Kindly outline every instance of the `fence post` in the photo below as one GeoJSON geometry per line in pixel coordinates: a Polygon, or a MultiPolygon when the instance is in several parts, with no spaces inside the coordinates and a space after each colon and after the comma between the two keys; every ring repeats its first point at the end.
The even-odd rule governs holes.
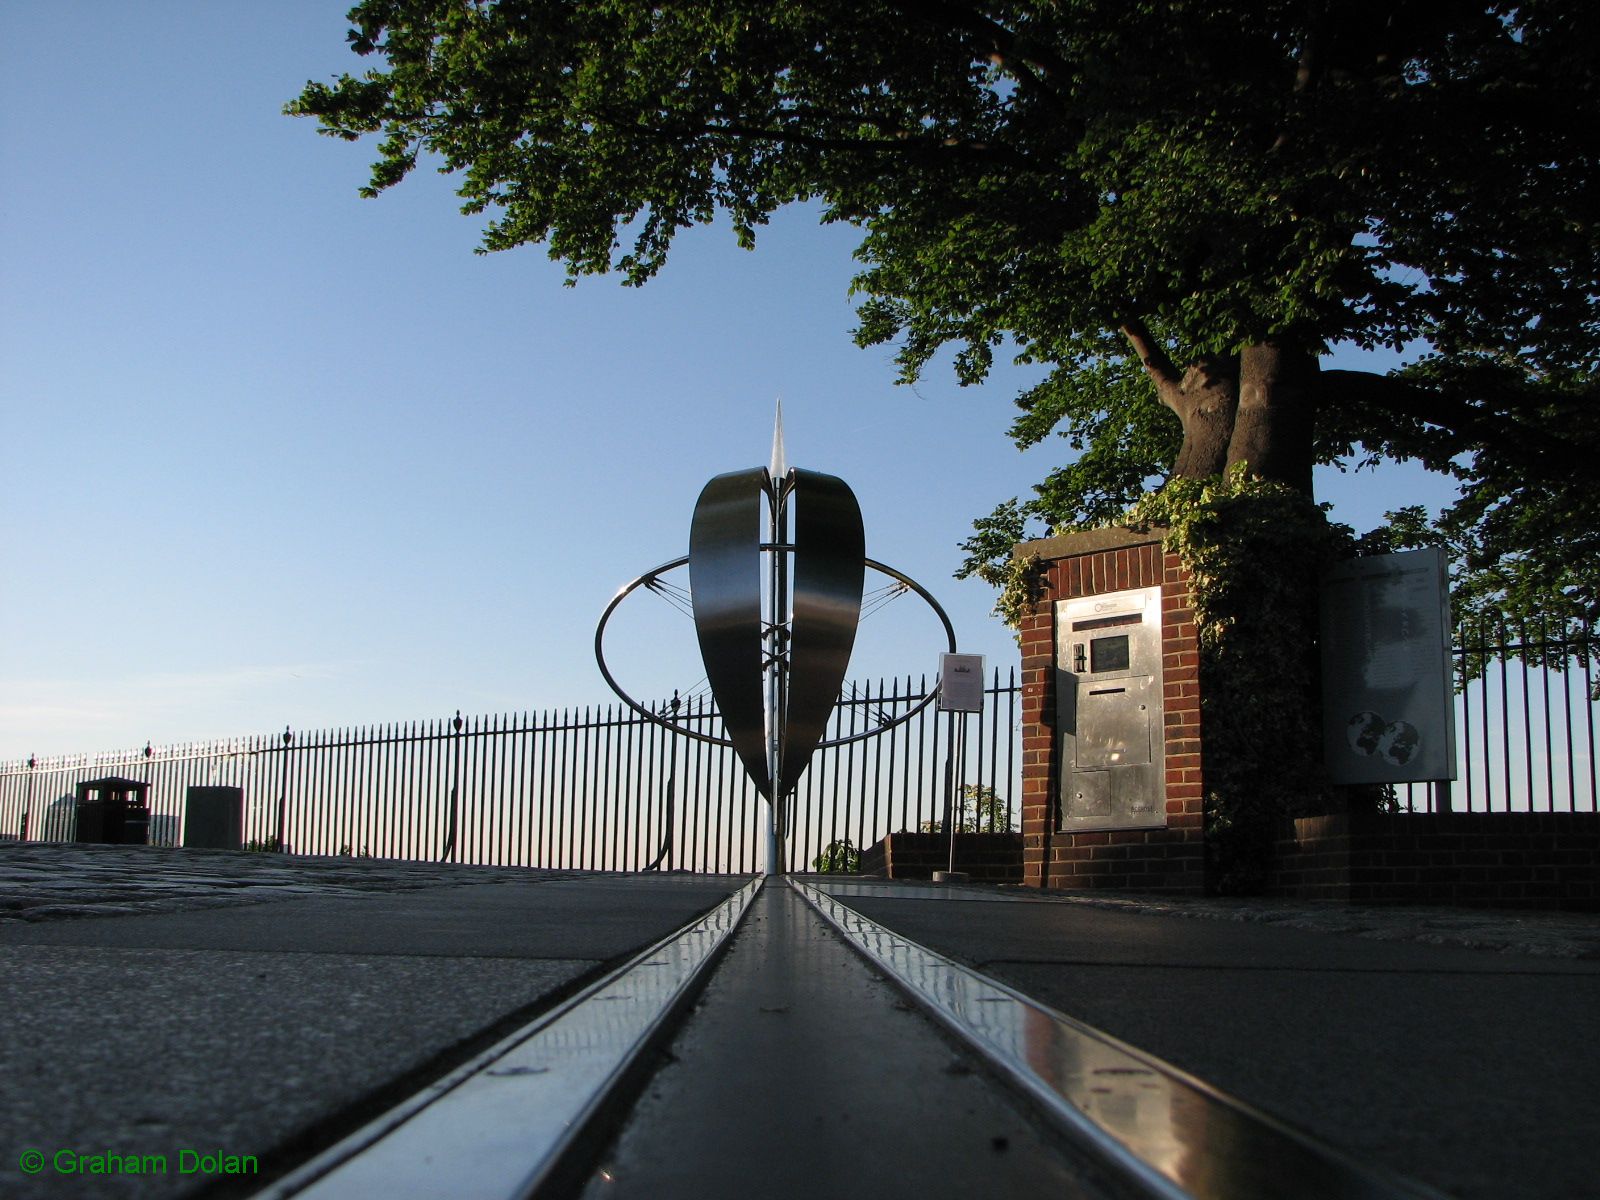
{"type": "Polygon", "coordinates": [[[1432,808],[1436,814],[1449,814],[1453,811],[1452,790],[1452,781],[1448,779],[1431,781],[1430,786],[1433,802],[1432,808]]]}
{"type": "Polygon", "coordinates": [[[29,827],[37,761],[34,755],[30,754],[27,766],[29,771],[25,802],[20,822],[19,841],[24,842],[28,841],[29,827]]]}
{"type": "Polygon", "coordinates": [[[286,827],[286,801],[288,786],[289,748],[293,740],[293,736],[290,727],[286,725],[282,738],[283,749],[280,764],[279,778],[280,790],[277,818],[277,853],[287,853],[286,827]]]}
{"type": "Polygon", "coordinates": [[[458,829],[458,797],[461,769],[461,755],[462,747],[461,736],[463,722],[459,708],[451,724],[454,732],[452,739],[455,747],[452,783],[450,794],[450,809],[445,844],[440,857],[440,861],[454,861],[458,829]]]}

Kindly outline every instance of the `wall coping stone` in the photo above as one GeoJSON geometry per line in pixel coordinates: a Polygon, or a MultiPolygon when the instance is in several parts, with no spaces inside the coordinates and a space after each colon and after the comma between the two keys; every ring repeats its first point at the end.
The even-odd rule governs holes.
{"type": "Polygon", "coordinates": [[[1161,542],[1168,531],[1165,527],[1152,525],[1139,529],[1117,526],[1076,531],[1045,538],[1022,542],[1014,546],[1012,553],[1014,559],[1036,555],[1043,559],[1052,560],[1161,542]]]}

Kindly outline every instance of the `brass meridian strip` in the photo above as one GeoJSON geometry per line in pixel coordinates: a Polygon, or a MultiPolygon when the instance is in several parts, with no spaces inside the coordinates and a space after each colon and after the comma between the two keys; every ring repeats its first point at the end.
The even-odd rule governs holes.
{"type": "Polygon", "coordinates": [[[679,1009],[682,1001],[744,915],[763,881],[752,880],[711,912],[650,947],[598,981],[256,1195],[255,1200],[341,1200],[355,1196],[402,1200],[435,1200],[442,1192],[485,1200],[514,1200],[528,1195],[546,1179],[644,1049],[679,1009]]]}
{"type": "Polygon", "coordinates": [[[1249,1196],[1294,1196],[1298,1200],[1445,1200],[1441,1192],[1363,1164],[1167,1063],[871,921],[819,887],[791,877],[789,882],[861,955],[889,976],[925,1010],[983,1058],[986,1064],[1108,1165],[1155,1196],[1173,1200],[1232,1200],[1249,1196]]]}

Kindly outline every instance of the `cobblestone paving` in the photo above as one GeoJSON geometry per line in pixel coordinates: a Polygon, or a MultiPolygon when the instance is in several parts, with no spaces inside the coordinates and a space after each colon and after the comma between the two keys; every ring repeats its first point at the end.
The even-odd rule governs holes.
{"type": "MultiPolygon", "coordinates": [[[[1042,895],[1053,900],[1142,914],[1255,923],[1383,940],[1468,947],[1496,952],[1571,959],[1600,959],[1600,914],[1417,906],[1387,906],[1323,905],[1266,898],[1209,898],[1177,899],[1149,896],[1097,896],[1078,893],[1047,892],[1042,895]]],[[[1034,889],[1006,887],[1007,893],[1041,895],[1034,889]]]]}
{"type": "Polygon", "coordinates": [[[81,917],[179,911],[315,896],[354,895],[517,880],[574,878],[586,873],[341,857],[311,857],[230,851],[54,843],[0,843],[0,921],[43,921],[81,917]]]}

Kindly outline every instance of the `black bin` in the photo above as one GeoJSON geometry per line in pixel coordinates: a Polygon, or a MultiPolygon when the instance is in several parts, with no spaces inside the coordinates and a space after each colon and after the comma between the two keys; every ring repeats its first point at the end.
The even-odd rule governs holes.
{"type": "Polygon", "coordinates": [[[120,844],[148,844],[150,813],[146,798],[150,785],[145,782],[116,777],[87,781],[76,785],[76,827],[74,841],[81,843],[120,844]]]}
{"type": "Polygon", "coordinates": [[[240,850],[242,845],[242,823],[243,793],[241,788],[234,786],[189,786],[186,795],[184,846],[192,847],[240,850]]]}

